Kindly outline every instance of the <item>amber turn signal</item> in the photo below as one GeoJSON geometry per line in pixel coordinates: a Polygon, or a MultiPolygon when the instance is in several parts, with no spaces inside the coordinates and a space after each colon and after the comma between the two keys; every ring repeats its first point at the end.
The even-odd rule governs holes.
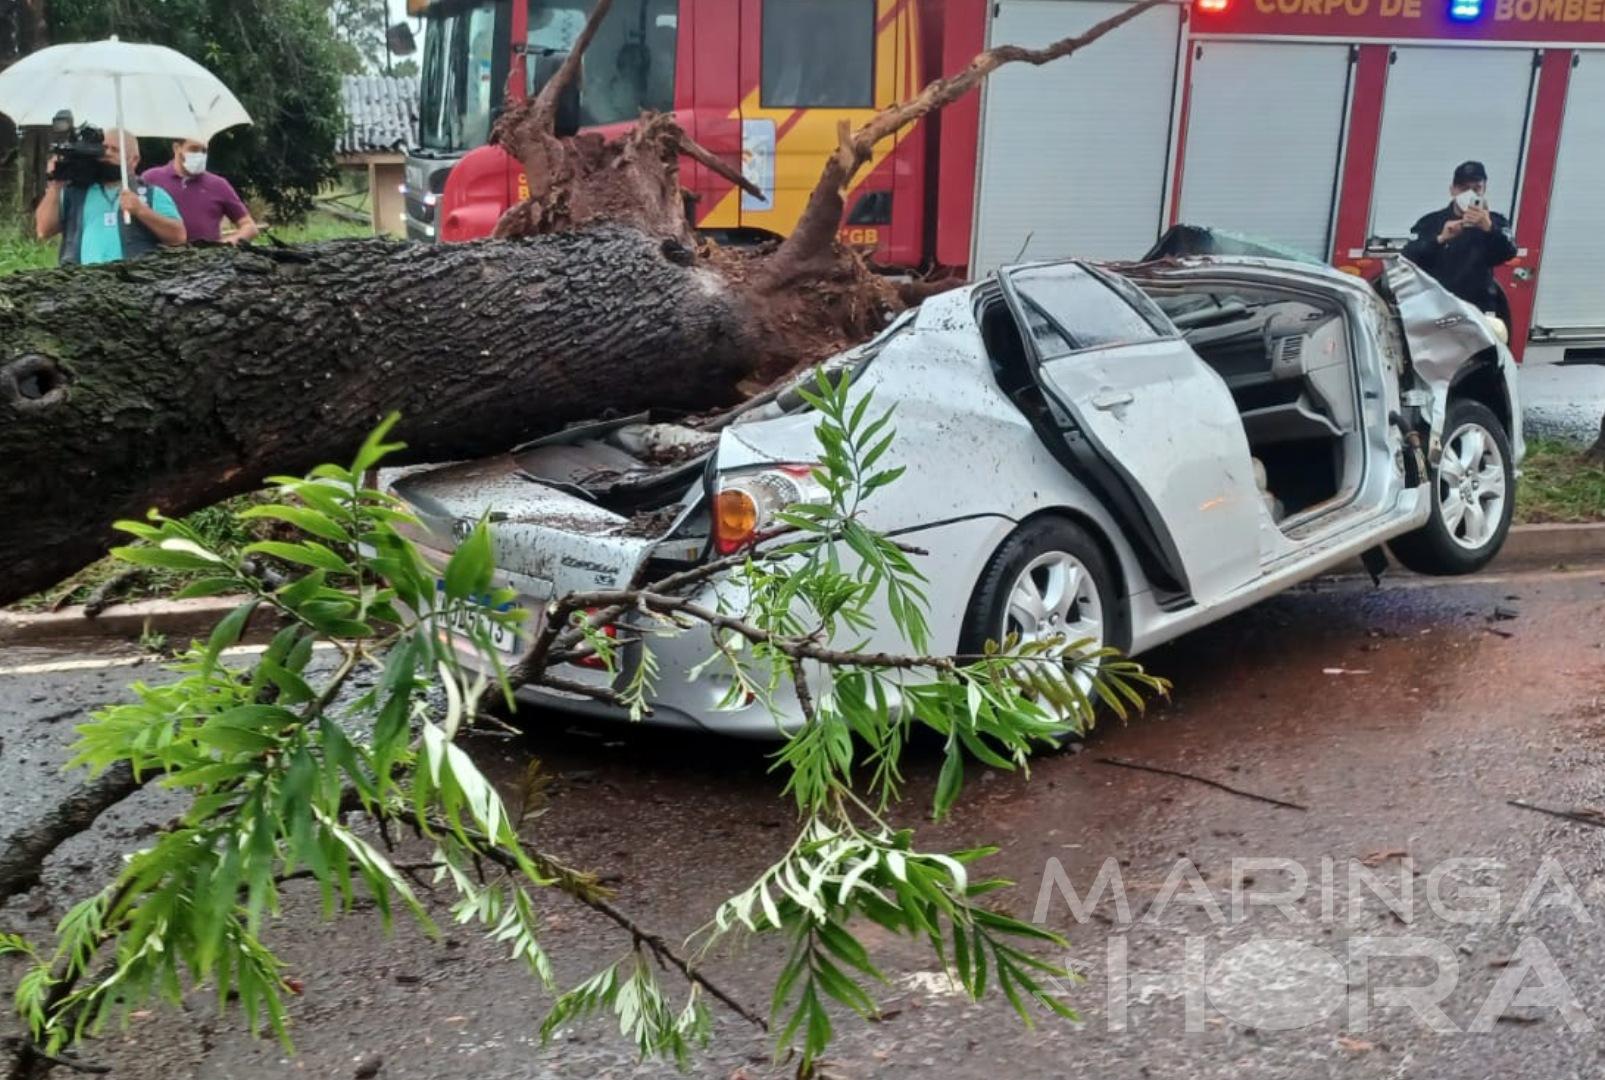
{"type": "Polygon", "coordinates": [[[724,489],[716,495],[714,540],[718,551],[722,554],[731,554],[753,541],[758,522],[758,508],[754,499],[748,492],[738,489],[724,489]]]}

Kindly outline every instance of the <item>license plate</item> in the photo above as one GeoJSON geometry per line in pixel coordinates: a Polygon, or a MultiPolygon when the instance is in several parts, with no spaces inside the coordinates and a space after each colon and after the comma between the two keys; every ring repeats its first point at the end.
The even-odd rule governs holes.
{"type": "MultiPolygon", "coordinates": [[[[473,637],[488,641],[497,651],[510,656],[520,656],[525,646],[523,637],[511,628],[490,618],[488,605],[478,600],[472,600],[458,608],[444,614],[439,622],[453,635],[472,645],[473,637]]],[[[445,608],[444,582],[437,582],[437,610],[445,608]]],[[[510,602],[495,610],[506,612],[517,605],[510,602]]]]}

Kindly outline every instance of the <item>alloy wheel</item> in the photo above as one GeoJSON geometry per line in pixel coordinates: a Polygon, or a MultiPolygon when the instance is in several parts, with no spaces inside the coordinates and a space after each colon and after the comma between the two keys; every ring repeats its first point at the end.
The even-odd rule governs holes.
{"type": "MultiPolygon", "coordinates": [[[[1054,551],[1041,554],[1023,568],[1010,589],[1003,621],[1002,636],[1017,635],[1022,644],[1057,640],[1066,646],[1086,639],[1082,652],[1092,652],[1102,648],[1105,641],[1104,613],[1093,575],[1077,557],[1065,552],[1054,551]]],[[[1084,692],[1091,685],[1091,675],[1079,670],[1075,680],[1084,692]]]]}
{"type": "Polygon", "coordinates": [[[1438,512],[1448,535],[1460,548],[1479,550],[1494,537],[1503,518],[1507,491],[1504,462],[1497,442],[1485,428],[1473,421],[1456,429],[1444,444],[1438,472],[1438,512]]]}

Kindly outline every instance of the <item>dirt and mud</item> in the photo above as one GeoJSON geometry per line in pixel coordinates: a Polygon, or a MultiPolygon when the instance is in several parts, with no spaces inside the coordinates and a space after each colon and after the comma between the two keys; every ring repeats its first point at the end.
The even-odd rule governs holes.
{"type": "MultiPolygon", "coordinates": [[[[842,1020],[830,1076],[1367,1078],[1594,1077],[1605,1069],[1597,1025],[1605,1021],[1605,830],[1511,805],[1513,799],[1568,812],[1605,806],[1605,571],[1567,571],[1429,585],[1414,579],[1329,583],[1283,596],[1145,658],[1176,683],[1175,699],[1127,725],[1100,730],[1084,749],[1039,760],[1027,778],[973,768],[954,822],[926,829],[926,845],[998,842],[993,869],[1020,882],[1006,903],[1065,932],[1086,981],[1068,990],[1084,1021],[1022,1027],[998,1001],[976,1007],[954,994],[921,948],[873,938],[888,973],[880,1023],[842,1020]],[[1292,810],[1180,778],[1109,766],[1105,756],[1194,774],[1308,809],[1292,810]],[[1554,990],[1555,1009],[1511,993],[1514,973],[1530,992],[1554,990]],[[1388,1002],[1415,986],[1417,1008],[1388,1002]],[[1094,902],[1089,895],[1100,872],[1110,887],[1094,902]]],[[[271,938],[304,988],[291,1007],[297,1055],[243,1033],[200,992],[178,1007],[143,1009],[86,1051],[125,1080],[259,1080],[283,1076],[348,1077],[376,1066],[381,1079],[670,1076],[668,1067],[640,1063],[604,1024],[564,1032],[543,1048],[536,1030],[547,1000],[498,950],[448,923],[438,943],[401,924],[387,937],[371,910],[325,924],[313,894],[293,893],[271,938]]],[[[785,847],[792,823],[762,748],[677,734],[590,727],[545,714],[526,740],[477,740],[475,756],[511,788],[533,756],[552,778],[549,807],[533,826],[558,853],[604,874],[625,909],[672,936],[690,932],[785,847]]],[[[6,819],[32,812],[64,784],[59,768],[77,709],[116,697],[129,680],[157,674],[130,657],[10,650],[0,661],[0,802],[6,819]]],[[[62,850],[45,870],[43,885],[0,911],[4,927],[37,935],[172,808],[147,793],[62,850]]],[[[586,911],[554,898],[546,915],[546,939],[564,979],[581,977],[627,950],[625,935],[586,911]]],[[[710,1077],[779,1075],[764,1037],[721,1015],[712,1047],[691,1071],[710,1077]]],[[[761,1007],[776,964],[775,950],[763,944],[711,963],[719,980],[761,1007]]],[[[920,821],[940,760],[917,752],[909,765],[908,821],[920,821]]]]}

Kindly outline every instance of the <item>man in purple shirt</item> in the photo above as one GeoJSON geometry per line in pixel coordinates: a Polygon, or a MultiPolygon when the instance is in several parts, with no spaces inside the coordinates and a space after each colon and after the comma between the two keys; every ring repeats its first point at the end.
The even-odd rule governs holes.
{"type": "Polygon", "coordinates": [[[189,241],[222,241],[221,226],[225,216],[236,226],[225,242],[240,243],[255,237],[259,231],[247,208],[230,183],[223,177],[207,172],[207,144],[196,140],[180,140],[174,142],[174,157],[170,164],[150,169],[142,175],[147,184],[165,190],[176,203],[185,225],[189,241]]]}

